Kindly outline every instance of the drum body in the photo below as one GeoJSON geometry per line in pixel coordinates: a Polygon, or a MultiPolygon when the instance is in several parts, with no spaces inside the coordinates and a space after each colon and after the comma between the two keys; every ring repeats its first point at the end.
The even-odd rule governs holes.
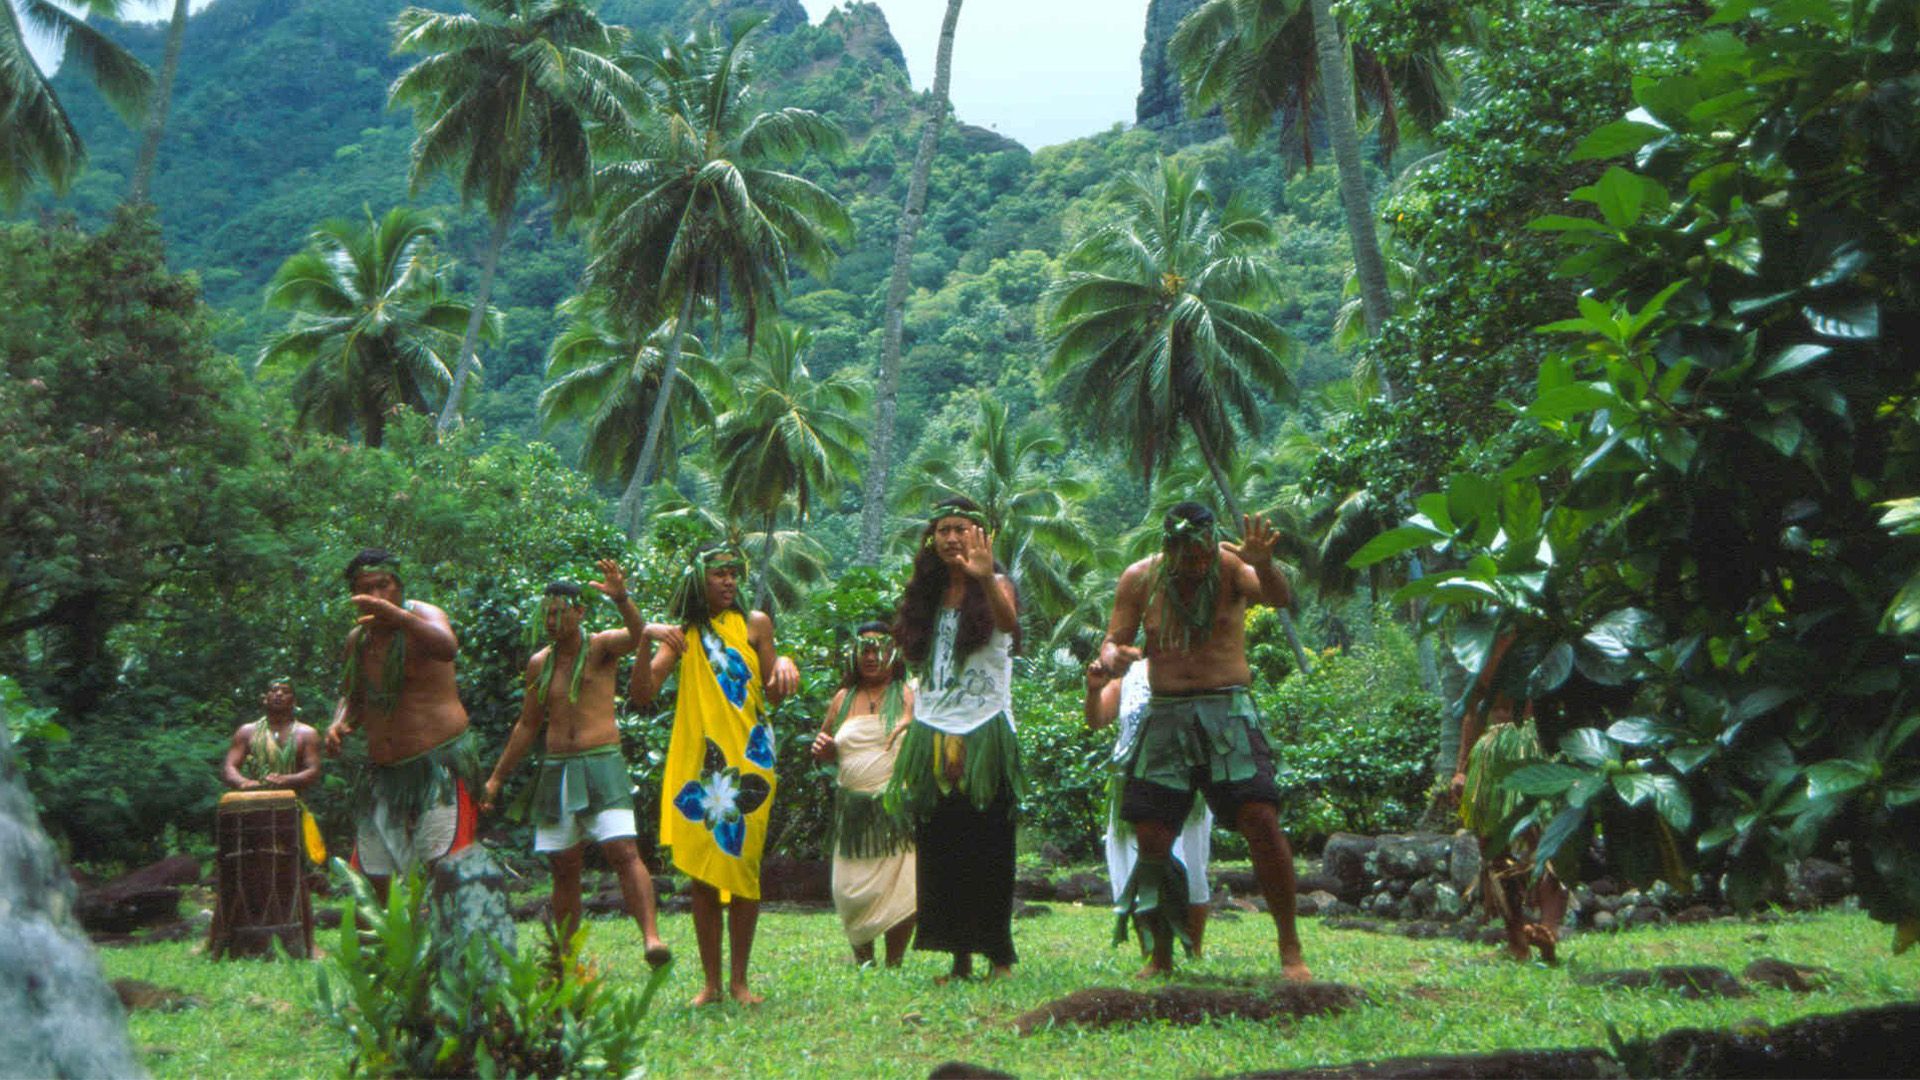
{"type": "Polygon", "coordinates": [[[292,957],[313,955],[313,924],[301,827],[301,808],[294,793],[287,791],[245,791],[226,794],[219,803],[216,820],[217,898],[208,951],[216,959],[226,956],[250,956],[268,953],[276,939],[292,957]]]}

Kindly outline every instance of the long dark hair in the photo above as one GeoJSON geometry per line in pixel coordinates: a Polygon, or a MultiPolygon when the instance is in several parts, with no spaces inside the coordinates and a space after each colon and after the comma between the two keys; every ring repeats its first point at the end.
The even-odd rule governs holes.
{"type": "MultiPolygon", "coordinates": [[[[746,563],[744,555],[733,545],[722,542],[708,542],[700,545],[690,554],[688,563],[668,602],[668,615],[678,625],[684,628],[707,626],[718,612],[709,611],[706,590],[706,557],[715,552],[724,551],[732,554],[739,560],[742,568],[741,579],[745,578],[746,563]]],[[[745,614],[740,602],[742,590],[736,589],[732,610],[745,614]]]]}
{"type": "MultiPolygon", "coordinates": [[[[981,507],[963,496],[952,496],[935,503],[915,554],[912,574],[903,594],[893,628],[894,638],[908,664],[916,669],[927,661],[933,642],[937,617],[949,580],[949,568],[932,543],[935,526],[943,516],[979,516],[981,507]]],[[[988,641],[994,628],[991,609],[982,583],[968,576],[960,609],[960,620],[954,653],[957,662],[988,641]]],[[[1016,627],[1013,644],[1014,652],[1019,652],[1021,634],[1016,627]]],[[[1006,572],[996,558],[994,565],[996,573],[1006,572]]]]}

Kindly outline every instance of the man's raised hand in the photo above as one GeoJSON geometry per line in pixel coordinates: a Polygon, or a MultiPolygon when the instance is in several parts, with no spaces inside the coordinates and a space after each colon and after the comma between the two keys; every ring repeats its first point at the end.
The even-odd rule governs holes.
{"type": "Polygon", "coordinates": [[[1278,538],[1278,531],[1272,526],[1264,515],[1243,515],[1242,541],[1239,545],[1227,544],[1228,549],[1249,565],[1257,565],[1271,560],[1278,538]]]}
{"type": "Polygon", "coordinates": [[[406,625],[407,615],[405,610],[380,597],[363,594],[351,596],[351,601],[362,613],[357,619],[358,624],[376,626],[386,629],[402,629],[406,625]]]}
{"type": "Polygon", "coordinates": [[[616,603],[627,596],[627,587],[624,573],[617,561],[610,559],[602,559],[597,561],[596,565],[603,575],[603,580],[596,582],[589,581],[589,585],[616,603]]]}

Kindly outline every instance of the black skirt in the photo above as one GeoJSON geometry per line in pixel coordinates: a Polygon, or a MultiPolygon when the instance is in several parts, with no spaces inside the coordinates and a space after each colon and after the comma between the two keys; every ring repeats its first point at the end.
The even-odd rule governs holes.
{"type": "Polygon", "coordinates": [[[939,798],[930,815],[916,824],[918,920],[914,946],[915,950],[983,954],[992,965],[1010,965],[1017,960],[1011,934],[1014,893],[1016,824],[1012,796],[1007,792],[982,812],[963,793],[951,792],[939,798]]]}

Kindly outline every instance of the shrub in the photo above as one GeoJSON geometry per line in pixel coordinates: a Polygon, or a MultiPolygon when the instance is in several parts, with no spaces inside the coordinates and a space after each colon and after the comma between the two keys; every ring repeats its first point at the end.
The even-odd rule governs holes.
{"type": "Polygon", "coordinates": [[[1312,673],[1289,678],[1265,705],[1283,799],[1282,822],[1294,839],[1320,837],[1335,831],[1379,832],[1412,827],[1432,779],[1432,762],[1438,746],[1440,701],[1419,688],[1413,644],[1406,633],[1386,619],[1375,640],[1344,653],[1330,651],[1312,673]]]}
{"type": "Polygon", "coordinates": [[[608,990],[599,972],[579,960],[585,926],[563,941],[549,923],[545,948],[520,956],[484,939],[453,942],[434,932],[423,880],[417,873],[395,883],[384,907],[374,898],[366,880],[336,863],[350,880],[353,894],[343,917],[339,950],[320,964],[316,976],[316,1008],[325,1024],[345,1036],[350,1046],[344,1072],[386,1076],[625,1076],[636,1069],[644,1032],[640,1023],[671,965],[655,968],[638,995],[608,990]],[[366,944],[355,919],[368,924],[366,944]]]}
{"type": "Polygon", "coordinates": [[[1110,751],[1113,743],[1112,729],[1091,732],[1085,727],[1080,683],[1057,687],[1043,680],[1016,678],[1013,690],[1015,720],[1028,784],[1021,825],[1028,838],[1050,841],[1074,859],[1098,857],[1106,824],[1110,751]]]}

